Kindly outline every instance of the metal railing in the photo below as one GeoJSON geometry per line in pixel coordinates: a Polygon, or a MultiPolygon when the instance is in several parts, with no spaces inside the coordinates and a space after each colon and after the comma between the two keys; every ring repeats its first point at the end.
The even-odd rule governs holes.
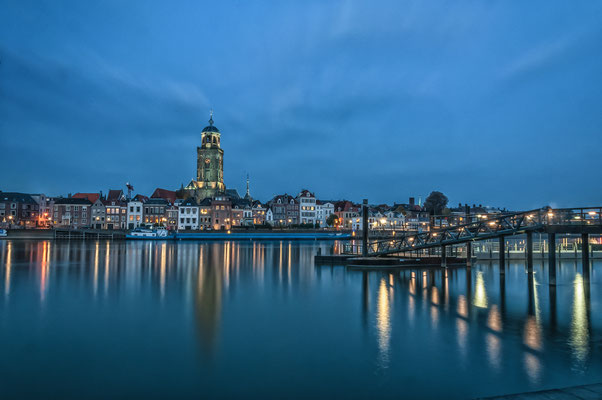
{"type": "MultiPolygon", "coordinates": [[[[557,209],[547,208],[539,209],[523,212],[508,213],[491,217],[486,216],[476,221],[440,229],[432,229],[426,232],[400,234],[396,237],[384,239],[372,240],[368,242],[368,255],[382,255],[407,252],[447,245],[451,245],[476,240],[490,239],[501,236],[540,230],[546,226],[602,226],[602,207],[587,207],[585,208],[561,208],[557,209]]],[[[363,254],[362,245],[350,243],[344,246],[344,254],[363,254]]]]}

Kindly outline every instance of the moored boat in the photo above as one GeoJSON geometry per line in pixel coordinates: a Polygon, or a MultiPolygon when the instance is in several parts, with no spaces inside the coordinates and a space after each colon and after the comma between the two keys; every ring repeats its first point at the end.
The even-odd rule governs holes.
{"type": "Polygon", "coordinates": [[[136,228],[126,235],[126,239],[154,239],[163,240],[172,239],[175,237],[169,234],[167,230],[163,228],[136,228]]]}
{"type": "Polygon", "coordinates": [[[7,231],[4,229],[0,229],[0,238],[3,237],[7,237],[7,231]]]}

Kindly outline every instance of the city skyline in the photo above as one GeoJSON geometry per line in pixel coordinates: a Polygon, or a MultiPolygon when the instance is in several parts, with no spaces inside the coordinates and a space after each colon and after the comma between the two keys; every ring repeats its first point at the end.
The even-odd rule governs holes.
{"type": "Polygon", "coordinates": [[[237,4],[235,13],[229,6],[102,3],[97,5],[72,3],[58,11],[50,2],[31,8],[21,2],[9,2],[0,23],[0,118],[3,146],[1,190],[55,195],[112,188],[132,181],[138,192],[149,194],[156,186],[174,190],[195,176],[196,151],[211,108],[215,109],[215,122],[222,133],[225,186],[243,191],[249,173],[253,196],[265,201],[278,193],[296,193],[306,187],[322,198],[391,203],[441,190],[453,205],[462,202],[521,209],[545,206],[597,205],[602,193],[596,183],[599,154],[602,95],[598,76],[602,63],[599,53],[601,5],[592,3],[544,8],[545,3],[476,5],[464,2],[443,6],[410,3],[369,9],[355,3],[313,4],[301,7],[294,4],[237,4]]]}

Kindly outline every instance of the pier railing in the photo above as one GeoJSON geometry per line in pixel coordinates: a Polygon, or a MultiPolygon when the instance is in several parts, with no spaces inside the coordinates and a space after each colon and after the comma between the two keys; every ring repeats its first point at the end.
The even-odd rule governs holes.
{"type": "MultiPolygon", "coordinates": [[[[502,236],[523,233],[529,231],[543,231],[550,227],[602,227],[602,207],[588,207],[584,208],[545,208],[522,212],[500,214],[493,217],[489,215],[484,215],[472,222],[448,227],[442,229],[434,228],[425,232],[401,234],[395,237],[368,241],[368,255],[374,256],[406,252],[468,242],[469,241],[489,239],[502,236]]],[[[347,243],[344,248],[344,254],[363,254],[361,244],[347,243]]]]}

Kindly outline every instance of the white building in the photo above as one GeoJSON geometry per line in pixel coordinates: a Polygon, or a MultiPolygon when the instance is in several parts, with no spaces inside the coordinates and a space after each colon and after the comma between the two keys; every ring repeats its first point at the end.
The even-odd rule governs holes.
{"type": "Polygon", "coordinates": [[[273,211],[272,211],[271,207],[268,207],[268,208],[265,215],[266,217],[266,222],[271,225],[274,225],[273,211]]]}
{"type": "Polygon", "coordinates": [[[192,197],[187,199],[179,205],[178,212],[178,230],[199,230],[199,206],[192,197]]]}
{"type": "Polygon", "coordinates": [[[314,194],[304,188],[297,197],[299,204],[299,222],[302,224],[315,224],[317,219],[316,200],[314,194]]]}
{"type": "Polygon", "coordinates": [[[326,222],[330,215],[334,214],[334,210],[335,208],[333,203],[328,202],[324,202],[317,200],[316,203],[316,219],[318,224],[322,227],[326,227],[327,223],[326,222]]]}
{"type": "Polygon", "coordinates": [[[127,229],[134,229],[140,227],[142,222],[143,214],[143,203],[135,199],[131,200],[127,203],[127,229]]]}

